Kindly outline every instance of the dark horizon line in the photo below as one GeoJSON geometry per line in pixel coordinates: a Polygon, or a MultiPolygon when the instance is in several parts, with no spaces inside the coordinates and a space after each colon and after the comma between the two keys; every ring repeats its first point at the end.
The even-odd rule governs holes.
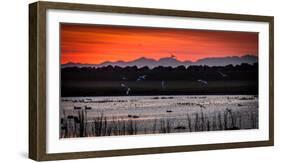
{"type": "Polygon", "coordinates": [[[135,61],[142,59],[152,60],[157,62],[161,60],[161,59],[165,59],[169,58],[173,59],[177,60],[177,61],[182,63],[186,62],[195,63],[205,59],[215,59],[232,58],[240,58],[248,56],[250,57],[254,57],[258,58],[258,55],[250,54],[246,54],[241,56],[237,56],[231,55],[233,56],[217,57],[207,57],[199,59],[195,60],[197,61],[186,60],[182,61],[177,59],[176,56],[171,56],[169,57],[169,56],[161,58],[160,58],[157,60],[152,58],[142,57],[132,60],[128,61],[119,60],[115,61],[106,61],[99,63],[87,63],[73,62],[69,62],[61,64],[62,65],[74,64],[87,65],[99,65],[107,63],[111,63],[120,62],[127,63],[135,61]]]}
{"type": "Polygon", "coordinates": [[[258,62],[248,63],[244,62],[240,64],[235,64],[219,65],[208,65],[204,64],[198,65],[179,65],[174,67],[172,66],[166,66],[158,65],[160,66],[151,67],[147,65],[146,66],[138,67],[137,65],[129,66],[121,67],[123,66],[113,65],[106,65],[99,67],[92,66],[90,67],[91,66],[85,67],[81,66],[81,67],[75,65],[73,66],[65,67],[61,67],[61,69],[78,68],[103,68],[110,67],[110,66],[114,68],[117,67],[123,68],[121,69],[128,68],[137,67],[137,69],[141,69],[147,67],[148,67],[148,69],[152,70],[156,68],[162,67],[163,68],[168,68],[172,67],[174,69],[182,66],[186,68],[186,69],[191,66],[195,66],[199,67],[199,66],[203,67],[207,67],[211,68],[216,67],[220,67],[233,66],[233,67],[237,66],[241,66],[243,64],[247,64],[253,66],[256,64],[258,64],[258,62]]]}
{"type": "Polygon", "coordinates": [[[190,94],[186,93],[182,94],[179,93],[175,94],[140,94],[124,95],[119,94],[113,95],[94,95],[90,96],[92,95],[87,96],[83,95],[69,96],[60,96],[60,98],[64,98],[68,97],[66,98],[77,97],[111,97],[116,96],[120,97],[124,96],[122,97],[139,96],[148,96],[152,97],[157,96],[212,96],[210,95],[217,96],[222,96],[231,95],[229,96],[236,95],[252,95],[257,96],[260,94],[256,93],[245,93],[241,92],[243,93],[197,93],[199,94],[194,93],[190,94]]]}

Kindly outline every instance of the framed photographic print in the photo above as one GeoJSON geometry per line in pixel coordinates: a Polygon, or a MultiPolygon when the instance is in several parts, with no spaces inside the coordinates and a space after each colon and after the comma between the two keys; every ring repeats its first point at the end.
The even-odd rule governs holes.
{"type": "Polygon", "coordinates": [[[219,13],[107,6],[49,2],[37,2],[29,5],[29,132],[29,158],[36,160],[53,160],[161,153],[264,146],[274,145],[273,84],[273,39],[274,18],[270,16],[244,15],[219,13]]]}

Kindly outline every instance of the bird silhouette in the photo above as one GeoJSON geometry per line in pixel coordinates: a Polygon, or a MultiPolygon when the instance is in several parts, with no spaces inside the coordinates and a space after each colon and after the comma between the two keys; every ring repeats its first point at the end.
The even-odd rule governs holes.
{"type": "Polygon", "coordinates": [[[175,58],[177,56],[173,55],[174,54],[170,52],[170,56],[171,54],[170,58],[175,58]]]}
{"type": "Polygon", "coordinates": [[[146,79],[147,77],[147,75],[140,75],[142,76],[137,76],[139,77],[135,80],[137,81],[141,81],[146,79]]]}
{"type": "Polygon", "coordinates": [[[129,95],[129,93],[131,89],[132,88],[130,88],[126,85],[123,83],[119,84],[122,85],[120,86],[126,89],[126,95],[129,95]]]}
{"type": "Polygon", "coordinates": [[[216,72],[218,73],[223,77],[227,77],[228,75],[223,73],[219,71],[216,72]]]}
{"type": "Polygon", "coordinates": [[[197,81],[205,85],[208,85],[208,82],[204,80],[200,80],[202,79],[198,80],[197,81]]]}
{"type": "Polygon", "coordinates": [[[163,79],[161,82],[161,88],[164,89],[165,89],[165,81],[163,79]]]}
{"type": "Polygon", "coordinates": [[[131,89],[129,88],[127,88],[126,92],[126,96],[127,94],[128,96],[131,89]]]}

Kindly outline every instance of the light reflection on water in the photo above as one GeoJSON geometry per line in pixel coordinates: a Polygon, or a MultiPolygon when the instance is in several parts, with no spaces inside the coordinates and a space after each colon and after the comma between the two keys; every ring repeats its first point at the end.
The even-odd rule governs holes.
{"type": "MultiPolygon", "coordinates": [[[[138,132],[142,133],[151,131],[155,123],[159,124],[160,121],[164,120],[168,120],[171,127],[173,129],[187,125],[187,115],[193,122],[199,114],[204,121],[204,118],[209,121],[213,128],[218,128],[218,114],[224,113],[230,110],[231,116],[235,115],[235,125],[246,129],[252,128],[253,117],[255,119],[254,123],[258,123],[258,97],[254,95],[201,95],[199,96],[127,96],[105,97],[62,97],[61,102],[60,115],[62,119],[70,115],[77,116],[77,110],[74,110],[74,106],[83,108],[90,107],[91,109],[87,110],[87,123],[92,124],[98,117],[106,117],[107,122],[109,123],[117,121],[132,121],[138,125],[138,132]]],[[[183,132],[178,130],[173,130],[170,132],[183,132]]],[[[229,119],[229,117],[225,117],[224,118],[229,119]]],[[[259,126],[256,124],[255,128],[259,126]]],[[[223,120],[223,117],[219,118],[223,120]]]]}

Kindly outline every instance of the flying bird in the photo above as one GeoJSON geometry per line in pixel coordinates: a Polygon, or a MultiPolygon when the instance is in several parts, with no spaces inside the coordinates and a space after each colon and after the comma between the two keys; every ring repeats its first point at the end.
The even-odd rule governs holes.
{"type": "Polygon", "coordinates": [[[145,80],[147,77],[147,75],[141,75],[140,77],[139,75],[136,81],[138,81],[145,80]]]}
{"type": "Polygon", "coordinates": [[[129,95],[129,93],[131,89],[128,87],[126,91],[126,95],[129,95]]]}
{"type": "Polygon", "coordinates": [[[162,79],[161,84],[162,89],[165,89],[165,81],[163,80],[162,79]]]}
{"type": "Polygon", "coordinates": [[[170,58],[175,58],[175,54],[174,56],[171,52],[170,55],[171,55],[170,58]]]}
{"type": "Polygon", "coordinates": [[[139,78],[144,79],[146,79],[147,75],[141,75],[143,76],[139,76],[139,78]]]}
{"type": "Polygon", "coordinates": [[[205,85],[208,85],[208,82],[204,80],[196,80],[199,82],[205,85]]]}
{"type": "Polygon", "coordinates": [[[123,83],[119,84],[122,85],[120,86],[126,89],[126,95],[129,95],[130,90],[131,90],[128,86],[123,83]]]}
{"type": "Polygon", "coordinates": [[[223,77],[227,77],[228,75],[223,73],[219,71],[216,72],[218,73],[223,77]]]}

